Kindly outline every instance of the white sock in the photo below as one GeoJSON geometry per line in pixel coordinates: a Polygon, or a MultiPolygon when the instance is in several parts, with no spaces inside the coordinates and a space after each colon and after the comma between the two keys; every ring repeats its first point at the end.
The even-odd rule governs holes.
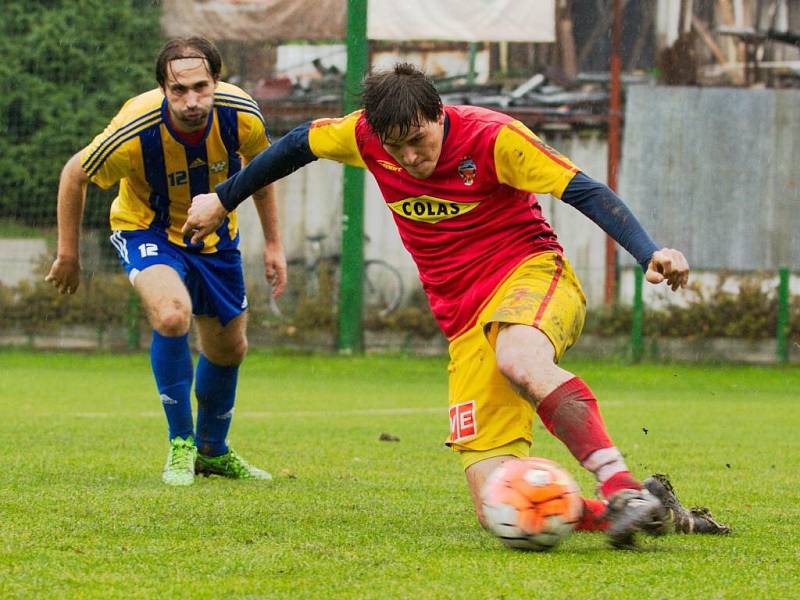
{"type": "Polygon", "coordinates": [[[585,468],[593,473],[600,484],[608,480],[617,473],[629,470],[619,450],[615,446],[594,451],[581,464],[585,468]]]}

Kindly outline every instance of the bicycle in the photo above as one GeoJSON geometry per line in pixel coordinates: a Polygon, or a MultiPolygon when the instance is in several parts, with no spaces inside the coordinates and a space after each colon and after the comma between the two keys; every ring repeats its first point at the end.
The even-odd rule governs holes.
{"type": "MultiPolygon", "coordinates": [[[[287,261],[288,275],[287,287],[281,297],[277,300],[270,296],[269,309],[275,317],[288,319],[293,317],[305,304],[311,304],[315,307],[331,306],[331,313],[335,313],[338,302],[341,262],[341,253],[326,254],[323,250],[323,241],[327,238],[326,234],[305,237],[312,250],[309,261],[304,257],[296,257],[287,261]]],[[[363,287],[364,291],[364,307],[367,314],[376,314],[383,318],[394,312],[401,304],[404,293],[404,287],[400,273],[395,267],[380,259],[365,259],[364,264],[363,287]]],[[[370,239],[365,235],[365,242],[370,239]]]]}

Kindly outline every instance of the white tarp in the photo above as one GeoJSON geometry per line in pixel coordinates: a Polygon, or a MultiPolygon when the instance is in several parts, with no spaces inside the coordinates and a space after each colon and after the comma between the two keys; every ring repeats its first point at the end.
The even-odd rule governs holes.
{"type": "Polygon", "coordinates": [[[555,42],[555,0],[368,0],[368,38],[378,40],[417,40],[488,41],[555,42]]]}
{"type": "Polygon", "coordinates": [[[346,37],[347,0],[162,0],[162,29],[167,37],[201,35],[213,40],[248,40],[271,41],[300,40],[338,40],[346,37]]]}
{"type": "MultiPolygon", "coordinates": [[[[555,42],[555,0],[368,0],[368,38],[378,40],[419,40],[555,42]]],[[[215,40],[342,40],[346,38],[347,0],[162,0],[162,28],[167,36],[203,35],[215,40]]]]}

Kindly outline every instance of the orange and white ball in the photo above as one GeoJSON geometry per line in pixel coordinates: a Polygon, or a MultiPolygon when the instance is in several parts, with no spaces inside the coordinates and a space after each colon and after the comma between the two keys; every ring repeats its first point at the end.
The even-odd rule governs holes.
{"type": "Polygon", "coordinates": [[[503,543],[511,548],[542,551],[552,549],[571,533],[582,514],[583,506],[578,485],[569,473],[557,464],[544,458],[529,457],[507,461],[492,472],[482,490],[483,513],[490,529],[503,543]]]}

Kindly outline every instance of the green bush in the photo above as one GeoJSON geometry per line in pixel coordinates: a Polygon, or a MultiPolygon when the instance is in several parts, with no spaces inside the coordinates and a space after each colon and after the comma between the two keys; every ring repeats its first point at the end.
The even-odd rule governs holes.
{"type": "MultiPolygon", "coordinates": [[[[311,286],[303,282],[301,277],[293,277],[290,270],[290,281],[284,296],[280,303],[284,316],[278,316],[272,313],[266,287],[262,281],[255,280],[248,283],[248,297],[250,304],[249,328],[254,331],[260,329],[267,330],[280,336],[299,337],[305,332],[320,331],[335,332],[337,315],[333,300],[337,296],[333,292],[333,282],[323,271],[320,281],[311,286]]],[[[413,293],[407,305],[386,316],[381,316],[377,310],[367,310],[364,319],[364,329],[371,331],[390,331],[403,332],[425,338],[431,338],[439,332],[439,328],[429,309],[426,297],[421,290],[413,293]]]]}
{"type": "Polygon", "coordinates": [[[90,326],[101,332],[111,327],[123,325],[126,321],[131,287],[125,274],[99,273],[84,277],[76,293],[69,296],[58,294],[51,284],[43,282],[43,272],[34,280],[24,281],[14,287],[0,286],[0,328],[18,327],[29,334],[53,333],[63,326],[78,325],[90,326]]]}
{"type": "Polygon", "coordinates": [[[414,290],[406,306],[400,308],[386,316],[382,316],[376,312],[365,317],[365,328],[374,331],[394,331],[403,332],[427,339],[439,333],[440,329],[430,310],[427,298],[421,290],[414,290]]]}
{"type": "MultiPolygon", "coordinates": [[[[61,296],[43,280],[44,262],[37,280],[25,282],[13,288],[0,285],[0,330],[16,326],[31,334],[54,332],[63,325],[83,325],[95,327],[99,331],[126,324],[131,287],[124,273],[97,273],[85,277],[74,296],[61,296]]],[[[666,309],[645,311],[644,335],[650,337],[672,337],[688,339],[722,338],[771,339],[775,337],[777,324],[777,301],[774,290],[762,291],[764,277],[752,277],[742,282],[739,293],[724,292],[725,275],[714,290],[704,295],[697,285],[691,288],[691,297],[686,307],[671,306],[666,309]]],[[[267,330],[280,337],[301,339],[304,333],[327,331],[333,333],[336,326],[336,314],[331,301],[332,296],[326,283],[314,297],[300,293],[296,310],[290,317],[278,318],[270,313],[266,287],[261,280],[248,283],[251,311],[248,327],[253,331],[267,330]]],[[[383,318],[378,313],[366,315],[364,325],[367,330],[401,332],[428,339],[438,334],[439,328],[432,316],[424,294],[417,290],[405,306],[383,318]]],[[[590,310],[584,332],[604,336],[631,335],[632,307],[614,305],[590,310]]],[[[790,340],[800,344],[800,296],[793,296],[790,306],[790,340]]]]}
{"type": "MultiPolygon", "coordinates": [[[[70,156],[90,142],[100,132],[126,99],[155,86],[153,64],[161,41],[158,4],[148,0],[62,0],[58,1],[4,0],[0,31],[0,139],[0,217],[38,227],[50,226],[56,221],[55,201],[60,169],[70,156]]],[[[85,221],[89,226],[106,225],[109,201],[114,195],[91,186],[85,221]]]]}
{"type": "MultiPolygon", "coordinates": [[[[698,284],[691,284],[688,288],[689,299],[686,306],[671,305],[663,309],[645,309],[643,330],[645,336],[668,337],[691,339],[724,338],[738,338],[752,340],[775,338],[777,326],[778,302],[776,290],[772,287],[763,285],[765,281],[774,277],[769,275],[755,275],[743,278],[736,293],[723,290],[731,275],[724,272],[719,275],[717,285],[709,292],[704,292],[698,284]]],[[[632,320],[632,307],[615,305],[589,311],[585,332],[602,335],[630,335],[632,320]]],[[[795,296],[791,299],[790,314],[790,330],[793,338],[800,338],[800,296],[795,296]]]]}

